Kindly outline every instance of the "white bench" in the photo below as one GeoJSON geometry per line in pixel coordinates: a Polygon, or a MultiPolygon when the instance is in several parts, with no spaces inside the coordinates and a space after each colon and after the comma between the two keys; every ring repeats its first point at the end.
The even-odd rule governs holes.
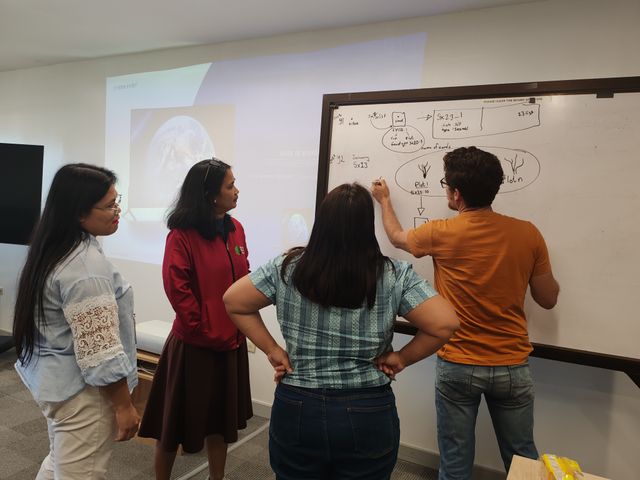
{"type": "Polygon", "coordinates": [[[148,321],[142,322],[136,324],[136,337],[137,349],[152,353],[159,355],[162,351],[165,342],[172,328],[172,322],[160,320],[152,320],[148,321]]]}

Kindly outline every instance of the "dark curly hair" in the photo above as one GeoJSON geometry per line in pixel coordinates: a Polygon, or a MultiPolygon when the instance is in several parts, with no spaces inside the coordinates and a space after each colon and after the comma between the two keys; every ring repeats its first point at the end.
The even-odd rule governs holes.
{"type": "Polygon", "coordinates": [[[479,208],[491,205],[503,181],[504,172],[498,158],[492,153],[471,146],[458,148],[446,154],[443,159],[444,163],[445,181],[450,188],[459,190],[467,206],[474,208],[479,208]]]}

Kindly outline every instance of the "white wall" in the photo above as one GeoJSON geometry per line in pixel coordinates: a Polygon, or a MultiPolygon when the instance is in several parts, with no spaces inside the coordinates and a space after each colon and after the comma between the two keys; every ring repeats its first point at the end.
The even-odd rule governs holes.
{"type": "MultiPolygon", "coordinates": [[[[62,163],[83,161],[104,163],[105,77],[244,57],[308,51],[410,33],[427,32],[422,86],[427,87],[639,75],[640,3],[636,0],[553,0],[485,10],[328,31],[321,31],[218,45],[171,50],[0,73],[0,142],[45,144],[45,186],[62,163]]],[[[640,470],[640,391],[624,374],[532,358],[537,391],[536,437],[540,452],[554,452],[578,459],[585,470],[614,479],[636,479],[640,470]]],[[[403,443],[431,452],[437,452],[433,398],[433,361],[428,360],[404,372],[394,386],[400,408],[403,443]]],[[[115,262],[135,287],[138,319],[173,317],[162,292],[159,268],[119,261],[115,262]]],[[[6,292],[0,303],[0,328],[9,329],[16,279],[26,252],[24,247],[0,245],[0,284],[6,292]]],[[[488,414],[483,409],[478,422],[476,463],[489,468],[502,469],[488,414]]],[[[271,371],[261,353],[252,356],[252,392],[258,403],[271,404],[273,387],[271,371]]],[[[277,331],[272,309],[264,313],[270,328],[277,331]]],[[[315,197],[315,183],[308,185],[309,200],[315,197]]],[[[406,337],[397,336],[396,347],[407,341],[406,337]]],[[[319,130],[319,120],[311,127],[319,130]]]]}

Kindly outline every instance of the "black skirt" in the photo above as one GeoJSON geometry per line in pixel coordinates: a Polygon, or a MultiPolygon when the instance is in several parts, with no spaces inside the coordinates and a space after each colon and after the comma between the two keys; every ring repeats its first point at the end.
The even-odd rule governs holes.
{"type": "Polygon", "coordinates": [[[180,444],[186,453],[195,453],[203,450],[205,437],[212,435],[222,435],[227,444],[238,440],[238,430],[246,428],[247,420],[253,416],[250,388],[247,347],[245,341],[238,349],[229,351],[217,351],[184,343],[171,333],[166,342],[157,367],[138,435],[159,440],[164,451],[175,452],[180,444]]]}

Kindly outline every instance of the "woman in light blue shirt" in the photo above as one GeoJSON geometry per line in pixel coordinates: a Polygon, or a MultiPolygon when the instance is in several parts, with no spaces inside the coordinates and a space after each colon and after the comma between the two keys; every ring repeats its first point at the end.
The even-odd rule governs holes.
{"type": "Polygon", "coordinates": [[[15,308],[13,333],[18,357],[15,368],[46,416],[50,440],[50,453],[43,461],[37,479],[93,480],[104,479],[114,441],[129,440],[137,431],[140,419],[129,394],[137,383],[137,377],[132,288],[105,257],[95,236],[110,235],[117,231],[120,211],[115,174],[107,169],[87,164],[69,164],[60,168],[54,177],[41,218],[35,230],[20,280],[15,308]]]}
{"type": "Polygon", "coordinates": [[[382,256],[375,236],[373,202],[368,191],[358,184],[345,184],[334,189],[325,197],[318,211],[308,245],[291,251],[269,262],[230,287],[224,298],[231,319],[267,356],[274,368],[277,385],[271,416],[269,449],[271,465],[278,480],[319,479],[345,479],[380,480],[389,479],[397,458],[399,439],[399,423],[390,380],[406,367],[437,351],[459,325],[451,304],[436,294],[429,284],[415,274],[409,263],[382,256]],[[397,353],[392,349],[393,325],[398,314],[419,328],[418,333],[397,353]],[[258,310],[270,304],[275,304],[279,323],[286,343],[286,351],[279,346],[265,327],[258,310]]]}

